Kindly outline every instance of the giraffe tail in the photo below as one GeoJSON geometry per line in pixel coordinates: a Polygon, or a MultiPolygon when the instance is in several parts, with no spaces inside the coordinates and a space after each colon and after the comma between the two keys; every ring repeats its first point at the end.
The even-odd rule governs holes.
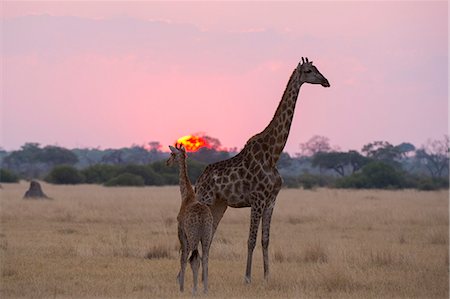
{"type": "Polygon", "coordinates": [[[191,263],[195,261],[195,260],[199,258],[199,253],[197,249],[195,249],[194,251],[193,249],[191,256],[189,258],[189,262],[191,263]]]}

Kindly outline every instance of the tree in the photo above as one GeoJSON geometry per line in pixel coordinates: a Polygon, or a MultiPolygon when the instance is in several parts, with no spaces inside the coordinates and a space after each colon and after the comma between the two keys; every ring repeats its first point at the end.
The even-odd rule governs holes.
{"type": "Polygon", "coordinates": [[[125,150],[125,156],[124,158],[127,164],[148,164],[150,161],[150,154],[148,150],[141,146],[140,146],[135,145],[130,148],[125,150]]]}
{"type": "MultiPolygon", "coordinates": [[[[316,153],[321,152],[328,152],[332,151],[333,149],[330,144],[329,138],[323,136],[315,135],[306,142],[300,144],[300,152],[297,156],[314,156],[316,153]]],[[[338,150],[335,146],[334,150],[338,150]]]]}
{"type": "Polygon", "coordinates": [[[358,152],[354,150],[351,150],[347,153],[349,162],[352,168],[352,174],[356,172],[370,162],[370,159],[367,158],[362,155],[358,152]]]}
{"type": "Polygon", "coordinates": [[[329,169],[333,170],[341,176],[345,176],[345,168],[349,163],[349,158],[347,153],[341,152],[318,152],[313,156],[312,163],[312,167],[319,167],[323,169],[329,169]]]}
{"type": "Polygon", "coordinates": [[[292,159],[289,154],[290,153],[284,152],[282,152],[277,162],[277,167],[280,168],[288,168],[292,163],[292,159]]]}
{"type": "Polygon", "coordinates": [[[162,146],[159,141],[150,141],[148,144],[150,148],[150,151],[153,152],[157,152],[161,150],[162,146]]]}
{"type": "Polygon", "coordinates": [[[125,164],[124,162],[123,155],[123,151],[120,149],[116,149],[112,150],[108,150],[110,151],[102,157],[101,163],[106,164],[121,165],[125,164]]]}
{"type": "Polygon", "coordinates": [[[0,148],[0,165],[1,165],[3,160],[8,154],[8,152],[1,147],[0,148]]]}
{"type": "Polygon", "coordinates": [[[21,152],[25,154],[25,155],[28,159],[33,160],[39,153],[41,149],[40,148],[40,144],[38,143],[26,143],[22,146],[21,147],[21,152]]]}
{"type": "Polygon", "coordinates": [[[77,163],[78,159],[76,155],[69,150],[61,147],[55,146],[47,146],[42,149],[38,155],[38,159],[42,162],[47,163],[53,167],[57,165],[63,165],[61,164],[69,165],[73,165],[77,163]]]}
{"type": "Polygon", "coordinates": [[[439,140],[433,140],[429,139],[420,149],[416,151],[416,156],[426,167],[430,174],[433,178],[437,178],[441,177],[445,174],[445,170],[449,171],[449,156],[450,140],[448,135],[444,135],[443,139],[439,140]]]}
{"type": "Polygon", "coordinates": [[[3,159],[3,163],[4,167],[15,172],[20,175],[27,178],[33,178],[40,177],[47,173],[55,166],[64,164],[67,165],[74,165],[78,160],[77,156],[69,150],[56,146],[47,146],[42,149],[38,143],[25,143],[20,150],[14,151],[3,159]]]}
{"type": "Polygon", "coordinates": [[[189,157],[192,157],[193,160],[204,163],[209,164],[224,160],[230,158],[230,156],[228,152],[224,151],[218,151],[212,148],[203,147],[198,150],[198,151],[190,153],[189,152],[189,157]]]}
{"type": "Polygon", "coordinates": [[[370,143],[363,146],[362,151],[366,156],[366,157],[374,160],[383,162],[386,164],[399,168],[400,166],[400,160],[402,156],[401,152],[398,147],[394,146],[388,142],[384,141],[377,141],[370,143]]]}
{"type": "Polygon", "coordinates": [[[312,161],[312,167],[319,167],[325,169],[333,170],[341,176],[345,176],[345,169],[351,167],[352,174],[360,169],[371,160],[367,158],[358,153],[357,151],[352,150],[347,152],[319,152],[314,155],[312,161]]]}
{"type": "Polygon", "coordinates": [[[4,167],[8,169],[12,170],[19,174],[27,174],[33,171],[33,162],[36,162],[38,154],[41,151],[39,143],[25,143],[20,150],[14,151],[4,158],[3,163],[4,167]]]}
{"type": "Polygon", "coordinates": [[[206,141],[210,148],[216,151],[220,151],[221,147],[221,143],[219,139],[206,135],[205,135],[201,137],[206,141]]]}
{"type": "Polygon", "coordinates": [[[166,159],[168,155],[169,154],[161,151],[161,150],[163,147],[160,143],[159,141],[152,141],[148,143],[150,149],[149,151],[149,155],[150,161],[157,161],[162,159],[166,159]]]}
{"type": "Polygon", "coordinates": [[[417,149],[416,148],[413,144],[406,142],[404,142],[396,146],[396,148],[402,157],[403,158],[407,158],[410,154],[411,153],[415,153],[413,152],[417,149]]]}

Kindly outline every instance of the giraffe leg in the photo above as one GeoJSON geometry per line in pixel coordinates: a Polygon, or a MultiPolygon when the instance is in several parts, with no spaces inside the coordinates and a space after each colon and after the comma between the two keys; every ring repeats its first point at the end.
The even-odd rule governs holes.
{"type": "Polygon", "coordinates": [[[188,250],[187,249],[185,246],[183,246],[181,254],[180,263],[180,271],[178,275],[178,280],[180,287],[180,291],[183,292],[184,290],[184,279],[185,271],[187,263],[188,250]]]}
{"type": "Polygon", "coordinates": [[[268,250],[270,234],[270,227],[273,209],[273,206],[269,207],[268,207],[263,211],[262,220],[262,247],[263,253],[264,273],[264,277],[267,281],[269,274],[269,257],[268,250]]]}
{"type": "Polygon", "coordinates": [[[200,265],[199,256],[198,250],[196,248],[191,254],[191,258],[190,256],[189,261],[193,274],[193,294],[196,294],[197,292],[198,278],[198,273],[200,265]]]}
{"type": "Polygon", "coordinates": [[[222,218],[227,208],[228,207],[226,202],[218,199],[219,200],[216,200],[214,205],[210,206],[210,208],[213,218],[213,229],[212,236],[214,236],[216,230],[218,225],[222,218]]]}
{"type": "Polygon", "coordinates": [[[206,243],[204,244],[202,244],[202,277],[204,289],[204,293],[207,293],[208,291],[208,266],[209,252],[209,248],[210,244],[206,243]]]}
{"type": "Polygon", "coordinates": [[[252,205],[251,210],[251,215],[250,228],[248,242],[248,249],[247,264],[245,278],[245,282],[250,284],[251,280],[251,276],[252,260],[253,251],[255,247],[256,243],[257,233],[262,211],[261,212],[261,207],[252,205]]]}

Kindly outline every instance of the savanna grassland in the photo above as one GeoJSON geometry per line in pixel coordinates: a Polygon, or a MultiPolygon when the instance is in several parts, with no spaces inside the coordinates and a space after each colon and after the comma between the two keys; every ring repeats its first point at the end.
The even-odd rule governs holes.
{"type": "MultiPolygon", "coordinates": [[[[421,192],[409,190],[399,191],[351,191],[328,189],[312,191],[285,189],[280,192],[272,221],[270,250],[271,276],[267,283],[263,278],[261,245],[259,240],[254,254],[253,281],[250,285],[244,284],[244,277],[250,209],[228,209],[219,227],[211,249],[209,271],[210,292],[206,295],[200,293],[198,297],[231,298],[449,298],[449,244],[448,191],[421,192]]],[[[94,185],[58,186],[43,184],[44,192],[54,199],[37,201],[21,199],[28,185],[22,184],[4,184],[0,192],[1,221],[0,244],[1,285],[0,297],[5,298],[110,298],[165,298],[192,297],[190,290],[192,283],[191,274],[188,267],[185,294],[180,294],[175,280],[179,265],[176,220],[180,199],[178,187],[108,188],[94,185]]]]}

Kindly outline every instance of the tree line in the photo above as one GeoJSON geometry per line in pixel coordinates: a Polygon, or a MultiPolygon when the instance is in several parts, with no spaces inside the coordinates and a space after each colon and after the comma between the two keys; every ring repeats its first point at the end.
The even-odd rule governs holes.
{"type": "MultiPolygon", "coordinates": [[[[423,190],[433,190],[449,187],[449,138],[446,134],[441,140],[429,140],[417,149],[412,143],[405,142],[395,145],[385,141],[374,141],[363,146],[360,152],[354,150],[340,151],[338,147],[331,146],[328,138],[321,136],[315,136],[305,143],[300,144],[301,151],[297,156],[298,161],[304,165],[308,165],[301,174],[295,175],[296,170],[283,173],[288,180],[287,184],[293,187],[303,186],[305,188],[312,188],[316,186],[330,186],[340,188],[355,188],[359,189],[382,188],[398,189],[407,188],[415,188],[423,190]]],[[[290,159],[285,154],[284,159],[290,159]]]]}
{"type": "MultiPolygon", "coordinates": [[[[448,188],[449,166],[449,138],[446,134],[442,139],[429,140],[418,148],[407,142],[395,145],[385,141],[375,141],[364,145],[360,151],[353,150],[342,151],[337,147],[331,145],[328,138],[321,136],[314,136],[305,143],[300,144],[300,152],[292,156],[283,152],[277,164],[286,187],[300,187],[307,188],[324,187],[349,188],[389,188],[393,189],[410,188],[429,190],[448,188]]],[[[177,169],[165,167],[165,161],[168,157],[168,153],[162,151],[159,142],[151,142],[146,145],[133,145],[129,147],[117,149],[103,149],[96,148],[68,149],[57,146],[41,146],[37,143],[26,143],[19,150],[8,152],[0,149],[0,182],[16,182],[20,179],[42,179],[53,184],[102,184],[106,186],[116,186],[173,185],[178,183],[177,169]]],[[[221,150],[217,147],[203,148],[196,152],[189,154],[189,172],[193,183],[207,165],[233,156],[238,152],[221,150]]]]}

